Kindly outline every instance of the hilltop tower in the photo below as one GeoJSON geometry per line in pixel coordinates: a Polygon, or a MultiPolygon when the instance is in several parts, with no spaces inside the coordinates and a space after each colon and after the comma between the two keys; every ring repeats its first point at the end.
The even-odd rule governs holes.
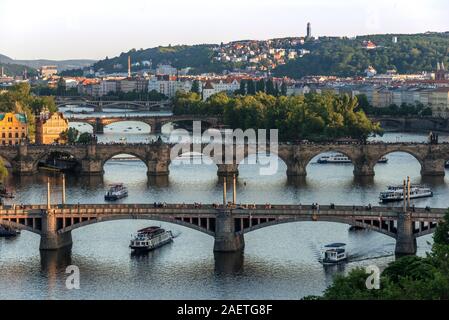
{"type": "Polygon", "coordinates": [[[309,39],[310,39],[312,35],[311,30],[311,24],[309,21],[307,24],[307,33],[306,38],[309,39]]]}

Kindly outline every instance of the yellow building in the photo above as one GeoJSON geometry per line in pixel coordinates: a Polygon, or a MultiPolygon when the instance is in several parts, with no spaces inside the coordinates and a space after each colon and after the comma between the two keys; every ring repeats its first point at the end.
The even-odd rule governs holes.
{"type": "Polygon", "coordinates": [[[9,112],[0,114],[0,145],[14,145],[19,144],[22,140],[26,140],[28,137],[28,123],[27,118],[25,114],[16,114],[9,112]]]}
{"type": "Polygon", "coordinates": [[[64,118],[63,114],[59,112],[50,113],[42,113],[36,120],[36,133],[35,140],[36,144],[44,144],[61,143],[60,136],[62,132],[68,130],[69,125],[68,120],[64,118]]]}

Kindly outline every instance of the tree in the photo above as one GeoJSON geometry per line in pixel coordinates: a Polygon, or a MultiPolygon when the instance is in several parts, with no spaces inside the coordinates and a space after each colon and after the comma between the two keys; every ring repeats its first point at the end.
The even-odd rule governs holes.
{"type": "Polygon", "coordinates": [[[286,96],[287,94],[287,84],[284,82],[282,82],[280,92],[281,95],[286,96]]]}
{"type": "Polygon", "coordinates": [[[2,184],[5,179],[8,175],[8,171],[5,165],[3,160],[0,157],[0,184],[2,184]]]}
{"type": "Polygon", "coordinates": [[[237,89],[237,94],[244,95],[246,95],[247,91],[246,93],[246,80],[242,79],[240,82],[240,87],[238,91],[237,89]]]}
{"type": "Polygon", "coordinates": [[[200,94],[200,87],[199,82],[198,80],[194,80],[192,84],[191,91],[193,93],[200,94]]]}
{"type": "Polygon", "coordinates": [[[266,85],[266,93],[270,95],[276,95],[274,84],[271,78],[267,80],[266,85]]]}
{"type": "Polygon", "coordinates": [[[263,78],[258,81],[257,80],[256,87],[256,92],[265,92],[265,81],[263,78]]]}
{"type": "Polygon", "coordinates": [[[247,80],[247,94],[250,95],[254,95],[256,92],[256,88],[253,80],[251,79],[249,80],[247,80]]]}
{"type": "Polygon", "coordinates": [[[81,134],[80,135],[77,142],[81,144],[89,144],[93,142],[94,140],[94,138],[92,134],[87,132],[85,132],[81,134]]]}
{"type": "Polygon", "coordinates": [[[66,85],[65,81],[63,77],[60,77],[57,84],[57,88],[56,92],[58,96],[64,96],[66,93],[66,85]]]}

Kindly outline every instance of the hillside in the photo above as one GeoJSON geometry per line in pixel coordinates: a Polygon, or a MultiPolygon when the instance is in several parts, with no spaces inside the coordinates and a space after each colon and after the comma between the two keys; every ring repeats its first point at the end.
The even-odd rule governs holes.
{"type": "Polygon", "coordinates": [[[373,66],[379,73],[383,73],[390,69],[395,69],[400,73],[412,73],[435,70],[437,62],[442,61],[449,63],[449,33],[431,33],[429,34],[404,35],[382,35],[360,36],[355,39],[321,39],[319,42],[308,44],[311,53],[302,58],[291,61],[275,69],[273,75],[297,78],[309,75],[324,75],[347,76],[362,75],[368,66],[373,66]],[[369,41],[376,43],[377,48],[370,50],[365,49],[362,45],[363,41],[369,41]],[[392,40],[394,36],[398,37],[398,42],[394,44],[392,40]]]}
{"type": "Polygon", "coordinates": [[[9,76],[21,76],[24,74],[25,68],[27,71],[28,76],[33,76],[37,75],[37,70],[23,65],[6,63],[0,63],[0,68],[3,67],[4,69],[4,73],[9,76]]]}
{"type": "MultiPolygon", "coordinates": [[[[213,72],[220,72],[228,66],[211,62],[215,45],[209,45],[205,44],[201,45],[188,46],[184,45],[178,46],[160,47],[136,50],[136,49],[121,53],[120,56],[113,58],[107,58],[98,62],[93,65],[93,70],[98,71],[103,70],[107,72],[127,72],[128,58],[130,54],[132,63],[146,61],[150,61],[154,67],[160,64],[170,64],[179,69],[188,67],[192,68],[194,73],[213,72]]],[[[133,67],[133,71],[145,68],[142,64],[140,67],[133,67]]]]}
{"type": "Polygon", "coordinates": [[[228,50],[228,54],[235,54],[236,50],[249,52],[251,50],[262,54],[271,48],[300,50],[308,52],[301,57],[287,60],[285,64],[278,65],[272,72],[273,76],[297,78],[309,75],[324,75],[347,76],[363,75],[365,69],[369,66],[373,66],[379,73],[383,73],[390,69],[395,69],[401,73],[411,73],[434,70],[437,63],[443,61],[449,66],[449,33],[424,33],[426,34],[403,35],[397,34],[360,36],[355,38],[322,37],[318,40],[301,43],[298,38],[272,39],[269,43],[265,41],[237,41],[222,45],[205,44],[190,46],[184,45],[135,50],[121,53],[118,57],[104,59],[93,64],[93,70],[107,73],[126,72],[128,55],[130,55],[132,63],[140,63],[132,67],[132,71],[137,71],[149,68],[148,61],[152,63],[153,68],[159,64],[170,64],[179,69],[187,67],[192,67],[190,73],[195,74],[210,72],[220,73],[225,70],[243,69],[249,66],[270,66],[265,59],[257,63],[247,62],[233,62],[219,59],[219,53],[228,50]],[[370,50],[363,47],[363,41],[372,41],[377,47],[370,50]],[[248,49],[234,49],[237,43],[248,49]],[[397,44],[392,41],[393,37],[397,37],[397,44]]]}

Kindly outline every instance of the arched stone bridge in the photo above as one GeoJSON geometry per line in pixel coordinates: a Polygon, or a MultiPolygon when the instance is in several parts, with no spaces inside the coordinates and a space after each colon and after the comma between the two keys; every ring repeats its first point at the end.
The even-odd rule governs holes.
{"type": "Polygon", "coordinates": [[[425,130],[430,131],[442,131],[449,132],[449,120],[447,119],[431,117],[408,117],[386,116],[369,116],[370,120],[380,123],[382,128],[393,128],[399,131],[425,130]]]}
{"type": "Polygon", "coordinates": [[[171,107],[172,103],[168,100],[164,101],[111,101],[79,99],[57,99],[56,104],[58,108],[66,106],[73,105],[84,107],[89,107],[94,108],[95,112],[103,112],[103,108],[118,108],[116,109],[130,108],[143,111],[157,110],[159,109],[171,107]]]}
{"type": "Polygon", "coordinates": [[[188,115],[171,115],[167,116],[136,116],[98,117],[68,117],[69,122],[89,123],[93,128],[94,133],[99,134],[104,133],[104,127],[110,124],[119,122],[132,121],[145,123],[151,127],[151,133],[157,134],[161,133],[161,129],[165,124],[186,121],[192,122],[197,121],[207,124],[207,128],[213,128],[221,123],[221,119],[216,117],[188,115]]]}
{"type": "Polygon", "coordinates": [[[169,167],[173,159],[190,151],[210,154],[217,166],[219,176],[231,177],[238,174],[239,163],[250,156],[261,152],[274,154],[284,161],[287,167],[287,175],[302,177],[307,175],[306,168],[313,158],[325,152],[338,152],[344,154],[350,158],[354,166],[354,175],[358,177],[375,176],[374,168],[380,158],[394,152],[405,152],[416,158],[421,166],[421,175],[426,176],[445,176],[445,163],[449,158],[449,144],[391,143],[349,144],[280,144],[276,150],[268,146],[260,147],[251,144],[247,145],[219,145],[195,144],[179,145],[162,143],[140,144],[118,144],[64,145],[32,145],[0,146],[0,157],[8,163],[16,174],[23,175],[34,174],[37,170],[39,161],[44,159],[53,152],[59,152],[71,155],[79,162],[78,168],[80,173],[86,175],[100,175],[104,172],[103,168],[106,161],[119,154],[128,154],[136,157],[146,163],[148,176],[169,176],[169,167]]]}
{"type": "Polygon", "coordinates": [[[370,209],[363,207],[338,206],[334,207],[321,206],[319,210],[311,206],[299,205],[276,205],[268,207],[264,205],[251,205],[244,207],[226,207],[215,205],[204,205],[168,204],[161,208],[150,204],[74,204],[48,207],[44,205],[0,206],[0,224],[11,227],[32,232],[41,236],[40,249],[45,250],[52,250],[72,245],[71,231],[92,224],[107,221],[129,219],[145,219],[166,222],[181,225],[202,232],[215,238],[214,251],[229,252],[241,250],[244,246],[244,234],[264,228],[280,224],[298,222],[328,222],[341,223],[364,228],[381,233],[396,239],[396,254],[416,254],[416,238],[433,233],[438,224],[443,220],[446,210],[442,209],[416,209],[412,212],[402,213],[400,208],[374,207],[370,209]]]}

